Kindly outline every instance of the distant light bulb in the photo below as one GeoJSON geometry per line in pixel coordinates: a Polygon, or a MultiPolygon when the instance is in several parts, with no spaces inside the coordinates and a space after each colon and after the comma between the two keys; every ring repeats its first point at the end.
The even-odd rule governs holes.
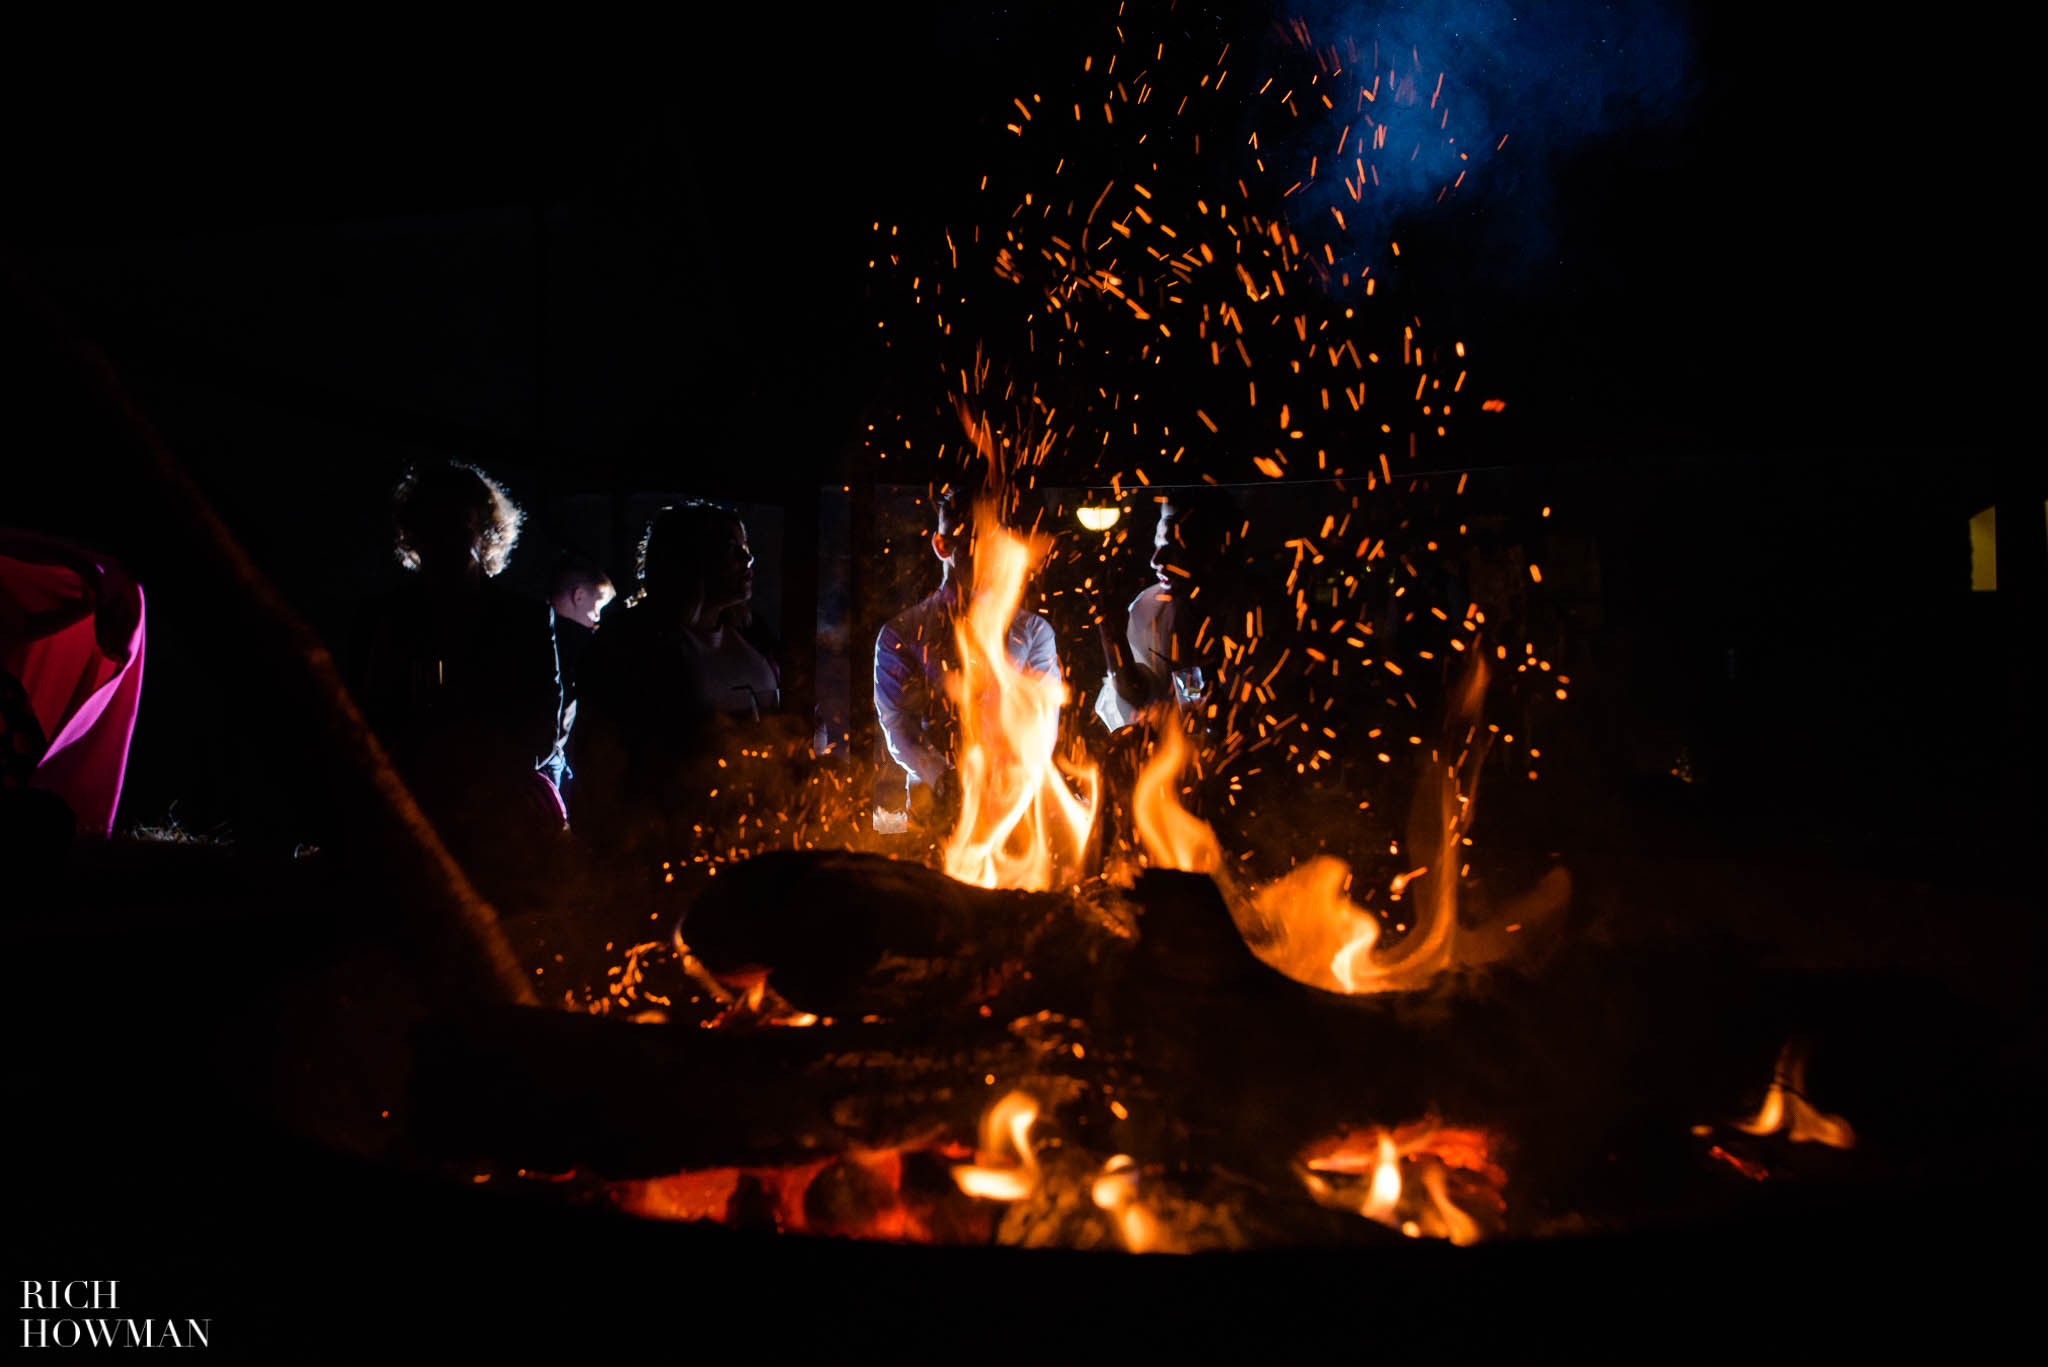
{"type": "Polygon", "coordinates": [[[1081,526],[1092,531],[1105,531],[1114,526],[1121,517],[1121,509],[1115,506],[1097,507],[1084,507],[1076,508],[1076,517],[1081,526]]]}

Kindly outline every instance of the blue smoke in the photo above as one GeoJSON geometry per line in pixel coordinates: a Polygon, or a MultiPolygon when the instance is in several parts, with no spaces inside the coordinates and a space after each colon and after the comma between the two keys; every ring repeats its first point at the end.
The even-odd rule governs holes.
{"type": "Polygon", "coordinates": [[[1291,173],[1304,177],[1314,156],[1316,174],[1290,202],[1290,216],[1341,214],[1358,264],[1386,265],[1388,235],[1419,215],[1489,216],[1490,232],[1521,255],[1547,250],[1552,236],[1553,168],[1609,139],[1669,122],[1687,108],[1695,88],[1689,15],[1678,5],[1620,5],[1571,0],[1530,7],[1492,0],[1421,4],[1392,0],[1290,0],[1279,12],[1297,45],[1303,28],[1322,62],[1341,60],[1342,73],[1319,80],[1337,107],[1312,117],[1287,141],[1291,173]],[[1341,155],[1334,151],[1348,120],[1351,130],[1341,155]]]}

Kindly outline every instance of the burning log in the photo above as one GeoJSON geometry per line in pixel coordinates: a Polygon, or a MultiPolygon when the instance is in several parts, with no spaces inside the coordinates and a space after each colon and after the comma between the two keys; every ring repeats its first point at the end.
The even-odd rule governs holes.
{"type": "Polygon", "coordinates": [[[768,970],[775,988],[798,1007],[837,1020],[876,1015],[904,1021],[929,1046],[934,1022],[960,1019],[984,1006],[997,1021],[1036,1011],[1086,1016],[1096,1039],[1143,1064],[1160,1087],[1177,1094],[1170,1105],[1146,1108],[1156,1117],[1170,1110],[1194,1129],[1253,1127],[1218,1144],[1219,1155],[1288,1152],[1348,1116],[1419,1115],[1431,1102],[1411,1069],[1431,1048],[1428,1037],[1392,1011],[1294,982],[1255,958],[1244,942],[1215,881],[1205,876],[1157,870],[1142,875],[1128,901],[1100,888],[1095,899],[985,890],[958,883],[919,866],[870,856],[792,853],[763,856],[736,868],[691,913],[680,934],[716,975],[768,970]],[[1227,1079],[1226,1091],[1273,1092],[1254,1106],[1222,1105],[1211,1118],[1201,1098],[1227,1079]],[[1327,1087],[1347,1098],[1333,1111],[1322,1093],[1327,1087]],[[1319,1072],[1322,1086],[1301,1086],[1319,1072]]]}
{"type": "MultiPolygon", "coordinates": [[[[1255,958],[1242,939],[1214,880],[1163,870],[1142,875],[1128,902],[1102,890],[1096,899],[975,889],[901,861],[844,854],[777,854],[739,865],[693,910],[681,933],[715,974],[767,969],[776,988],[800,1008],[833,1018],[887,1015],[935,1058],[958,1036],[949,1024],[983,1008],[998,1021],[1037,1011],[1087,1016],[1097,1047],[1142,1066],[1144,1082],[1125,1089],[1144,1117],[1129,1126],[1152,1152],[1184,1152],[1278,1180],[1298,1147],[1348,1121],[1421,1114],[1433,1102],[1422,1082],[1431,1039],[1393,1013],[1295,983],[1255,958]]],[[[967,1072],[1017,1076],[974,1061],[967,1072]]],[[[783,1049],[740,1039],[734,1050],[783,1049]]]]}
{"type": "Polygon", "coordinates": [[[1120,1146],[1274,1175],[1302,1148],[1347,1126],[1406,1121],[1431,1112],[1502,1119],[1583,1093],[1606,1109],[1670,1105],[1675,1132],[1702,1079],[1691,1062],[1627,1093],[1611,1080],[1640,1073],[1647,1052],[1721,1054],[1729,1016],[1751,1014],[1747,964],[1688,955],[1656,959],[1583,947],[1536,979],[1502,971],[1477,993],[1451,974],[1436,992],[1358,997],[1315,989],[1286,977],[1250,953],[1213,879],[1168,871],[1144,873],[1126,899],[1103,892],[1097,901],[972,889],[915,866],[850,855],[765,856],[736,868],[683,928],[693,950],[721,971],[758,964],[800,1008],[846,1017],[857,1007],[911,1021],[934,1009],[943,1021],[997,1000],[996,1020],[1039,1008],[1086,1016],[1090,1051],[1129,1064],[1116,1092],[1131,1117],[1119,1122],[1120,1146]]]}
{"type": "MultiPolygon", "coordinates": [[[[1146,933],[1113,966],[1085,1023],[1046,1012],[1001,1024],[973,1010],[922,1013],[903,1021],[740,1032],[510,1008],[436,1021],[415,1034],[412,1091],[402,1115],[413,1152],[430,1159],[583,1174],[634,1188],[627,1207],[645,1214],[884,1237],[1181,1250],[1398,1238],[1408,1231],[1456,1240],[1716,1211],[1760,1185],[1709,1154],[1696,1122],[1753,1105],[1784,1020],[1815,1001],[1812,982],[1781,980],[1760,1000],[1753,964],[1741,956],[1588,949],[1557,958],[1537,978],[1513,974],[1424,996],[1355,998],[1308,989],[1261,965],[1239,944],[1232,959],[1205,948],[1200,878],[1154,875],[1134,889],[1146,933]],[[978,1197],[956,1189],[965,1144],[1011,1090],[1037,1103],[1029,1150],[984,1142],[972,1164],[995,1175],[978,1197]],[[1002,1199],[981,1225],[958,1203],[1002,1199]]],[[[1802,1155],[1734,1136],[1722,1146],[1778,1169],[1802,1155]]],[[[1841,1087],[1840,1100],[1864,1119],[1870,1093],[1841,1087]]],[[[1207,917],[1228,921],[1211,891],[1207,917]]]]}
{"type": "Polygon", "coordinates": [[[995,1209],[956,1190],[948,1177],[943,1149],[894,1148],[876,1151],[855,1150],[841,1156],[776,1167],[714,1168],[639,1180],[603,1182],[601,1190],[611,1205],[644,1218],[679,1221],[715,1220],[732,1228],[897,1241],[957,1244],[987,1244],[993,1231],[995,1209]]]}
{"type": "Polygon", "coordinates": [[[581,1167],[613,1178],[667,1174],[683,1170],[810,1161],[859,1149],[886,1150],[971,1132],[989,1097],[989,1079],[1001,1076],[1053,1099],[1069,1100],[1082,1089],[1078,1080],[1047,1068],[1046,1050],[970,1014],[947,1022],[757,1031],[707,1031],[694,1026],[632,1023],[566,1012],[496,1009],[469,1016],[436,1018],[415,1030],[407,1113],[415,1149],[437,1160],[505,1164],[558,1172],[581,1167]],[[944,1042],[931,1038],[943,1024],[944,1042]]]}
{"type": "MultiPolygon", "coordinates": [[[[726,978],[763,974],[816,1024],[790,1029],[703,1028],[512,1010],[435,1023],[417,1036],[408,1137],[424,1156],[640,1180],[620,1202],[645,1214],[886,1237],[1181,1250],[1416,1235],[1470,1239],[1719,1207],[1731,1180],[1758,1186],[1698,1141],[1718,1096],[1731,1116],[1755,1103],[1766,1065],[1791,1026],[1843,1014],[1805,979],[1760,984],[1752,951],[1600,946],[1582,938],[1555,952],[1537,975],[1498,965],[1484,981],[1454,967],[1427,991],[1352,995],[1306,985],[1254,955],[1215,877],[1153,869],[1124,891],[1100,881],[1068,894],[983,890],[904,862],[843,852],[769,854],[725,868],[678,931],[693,957],[726,978]],[[930,1178],[1011,1090],[1037,1104],[1033,1149],[993,1147],[976,1195],[930,1178]],[[959,1213],[956,1200],[1003,1203],[984,1225],[959,1213]]],[[[1868,1100],[1849,1089],[1839,1099],[1862,1121],[1868,1100]]],[[[1748,1161],[1753,1147],[1730,1137],[1722,1149],[1748,1161]]],[[[1759,1148],[1774,1173],[1791,1159],[1759,1148]]]]}
{"type": "Polygon", "coordinates": [[[1136,939],[1132,914],[1106,894],[1089,897],[982,889],[917,864],[851,852],[773,852],[745,862],[715,881],[689,912],[679,936],[712,974],[730,979],[768,968],[776,991],[804,1010],[839,1019],[911,1016],[990,1006],[1087,1012],[1097,988],[1136,939]]]}

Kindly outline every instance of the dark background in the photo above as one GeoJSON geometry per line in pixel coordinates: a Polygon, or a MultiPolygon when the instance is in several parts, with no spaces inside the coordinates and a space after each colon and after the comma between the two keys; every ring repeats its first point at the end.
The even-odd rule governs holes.
{"type": "MultiPolygon", "coordinates": [[[[628,33],[536,49],[347,38],[247,61],[186,34],[69,36],[25,43],[7,89],[4,245],[17,280],[108,356],[138,407],[297,612],[331,639],[385,574],[385,492],[409,459],[460,455],[501,475],[533,516],[512,577],[534,588],[553,546],[572,543],[628,573],[640,493],[677,490],[746,502],[793,556],[763,565],[799,706],[813,698],[819,491],[871,479],[865,425],[932,399],[871,326],[898,304],[871,296],[865,264],[871,221],[946,219],[1002,135],[1006,96],[1106,41],[1066,7],[908,6],[835,11],[773,33],[749,16],[711,16],[659,59],[628,33]]],[[[1548,195],[1502,188],[1407,224],[1406,287],[1447,335],[1472,337],[1509,409],[1460,448],[1521,529],[1534,505],[1557,505],[1527,544],[1530,558],[1581,561],[1576,657],[1611,731],[1588,762],[1600,778],[1666,774],[1681,751],[1754,830],[1775,819],[1940,849],[2024,810],[2033,771],[2027,629],[2043,578],[2040,520],[2008,514],[1999,593],[1970,594],[1966,518],[1990,504],[2027,508],[2042,495],[2027,423],[2006,82],[1992,12],[1958,13],[1935,58],[1892,33],[1756,5],[1671,10],[1692,45],[1690,73],[1669,108],[1528,151],[1498,182],[1547,181],[1548,195]],[[1542,251],[1503,265],[1500,248],[1526,214],[1542,251]]],[[[180,592],[180,529],[155,526],[146,487],[98,469],[74,416],[17,364],[13,408],[25,418],[7,519],[103,545],[133,561],[154,593],[153,696],[143,716],[126,820],[159,820],[179,802],[186,825],[301,839],[277,803],[243,811],[265,761],[236,756],[263,728],[246,701],[191,679],[235,666],[216,612],[180,592]]],[[[825,661],[827,710],[860,723],[862,650],[825,661]]],[[[1219,35],[1260,33],[1259,6],[1174,16],[1219,35]]],[[[17,309],[20,336],[47,339],[47,323],[17,309]]]]}
{"type": "MultiPolygon", "coordinates": [[[[150,593],[150,670],[122,817],[289,848],[321,827],[292,708],[246,614],[62,340],[72,334],[108,356],[125,391],[296,613],[331,640],[392,569],[384,535],[388,490],[410,459],[471,458],[505,479],[534,516],[517,576],[550,544],[575,540],[626,571],[638,494],[678,491],[735,500],[780,532],[779,621],[798,700],[840,689],[857,715],[865,642],[846,626],[860,516],[908,490],[867,488],[866,425],[930,397],[876,337],[865,268],[872,221],[944,219],[1001,136],[1009,95],[1101,39],[1074,5],[906,5],[691,13],[682,32],[137,31],[17,32],[0,92],[0,255],[7,272],[0,372],[11,417],[0,522],[70,536],[128,560],[150,593]]],[[[1679,9],[1698,77],[1682,111],[1531,153],[1552,180],[1541,255],[1504,269],[1494,254],[1527,206],[1502,194],[1404,226],[1410,288],[1445,332],[1470,338],[1509,409],[1463,449],[1496,540],[1545,565],[1553,658],[1577,680],[1539,785],[1489,784],[1475,836],[1492,851],[1620,851],[1696,875],[1703,859],[1738,870],[1700,887],[1740,888],[1755,863],[1811,865],[1812,901],[1868,896],[1881,879],[1914,925],[1927,883],[2030,889],[2039,831],[2042,539],[2019,200],[2029,163],[2015,40],[1996,6],[1951,6],[1905,30],[1819,8],[1724,4],[1679,9]],[[1997,593],[1972,593],[1968,517],[1996,503],[2003,520],[1997,593]]],[[[1927,914],[1945,958],[2027,957],[2028,940],[1927,914]]],[[[75,1244],[134,1237],[135,1212],[109,1201],[105,1228],[77,1225],[75,1244]]],[[[1750,1255],[1697,1256],[1700,1286],[1750,1255]]],[[[156,1232],[174,1265],[186,1234],[174,1218],[156,1232]]],[[[333,1201],[304,1206],[306,1231],[334,1219],[333,1201]]],[[[434,1249],[403,1265],[425,1285],[434,1249]]],[[[206,1312],[172,1296],[154,1313],[206,1312]]]]}
{"type": "MultiPolygon", "coordinates": [[[[17,282],[107,356],[140,410],[300,616],[332,640],[385,575],[385,491],[410,459],[458,455],[499,473],[533,516],[512,578],[534,588],[555,545],[578,545],[627,574],[642,494],[673,490],[741,501],[789,552],[762,567],[797,702],[860,724],[862,648],[825,659],[826,696],[816,696],[818,600],[819,489],[844,488],[859,519],[866,425],[932,399],[871,326],[899,303],[869,295],[870,222],[945,220],[990,157],[1008,98],[1107,38],[1064,7],[908,6],[833,12],[772,33],[749,15],[712,16],[660,57],[629,34],[565,34],[557,47],[343,38],[247,60],[186,34],[76,34],[25,42],[7,91],[4,247],[17,282]]],[[[1893,33],[1754,5],[1667,10],[1692,44],[1689,73],[1668,106],[1501,164],[1498,189],[1408,223],[1404,286],[1446,334],[1472,337],[1509,409],[1460,448],[1538,560],[1576,560],[1575,656],[1609,734],[1586,755],[1598,779],[1666,775],[1681,752],[1754,830],[1778,821],[1938,852],[2026,811],[2034,762],[2028,629],[2044,578],[2041,521],[2008,512],[1998,594],[1970,593],[1966,519],[1988,505],[2030,509],[2042,493],[2027,424],[2006,81],[1992,12],[1957,13],[1935,58],[1893,33]],[[1521,215],[1532,215],[1528,259],[1501,260],[1521,215]]],[[[107,547],[134,563],[153,592],[152,674],[125,818],[260,835],[301,839],[288,805],[244,800],[270,785],[260,708],[199,677],[234,672],[235,643],[204,596],[180,595],[181,529],[156,525],[147,486],[103,470],[74,415],[18,364],[12,406],[23,418],[7,519],[107,547]]],[[[1192,8],[1172,21],[1255,42],[1262,7],[1192,8]]],[[[23,347],[45,346],[48,321],[15,309],[23,347]]]]}

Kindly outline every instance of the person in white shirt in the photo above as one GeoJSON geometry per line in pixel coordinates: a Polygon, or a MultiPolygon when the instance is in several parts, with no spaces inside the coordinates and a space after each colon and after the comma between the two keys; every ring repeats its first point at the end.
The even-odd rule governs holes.
{"type": "MultiPolygon", "coordinates": [[[[902,772],[907,809],[924,819],[935,804],[948,798],[953,767],[953,723],[943,681],[946,673],[959,667],[955,626],[964,612],[973,580],[973,511],[968,498],[948,488],[934,498],[935,526],[930,545],[943,570],[939,589],[893,618],[878,634],[875,651],[873,699],[890,757],[902,772]]],[[[1060,668],[1053,628],[1041,615],[1020,608],[1006,632],[1006,651],[1014,667],[1043,676],[1059,676],[1060,668]]],[[[882,806],[893,808],[884,795],[882,806]]]]}
{"type": "Polygon", "coordinates": [[[1127,610],[1124,655],[1110,642],[1111,672],[1097,701],[1096,713],[1113,732],[1136,724],[1147,708],[1171,698],[1185,713],[1226,692],[1215,687],[1222,663],[1220,642],[1226,634],[1239,637],[1247,593],[1241,565],[1241,515],[1234,502],[1219,488],[1175,490],[1161,500],[1150,565],[1155,579],[1134,598],[1127,610]]]}

